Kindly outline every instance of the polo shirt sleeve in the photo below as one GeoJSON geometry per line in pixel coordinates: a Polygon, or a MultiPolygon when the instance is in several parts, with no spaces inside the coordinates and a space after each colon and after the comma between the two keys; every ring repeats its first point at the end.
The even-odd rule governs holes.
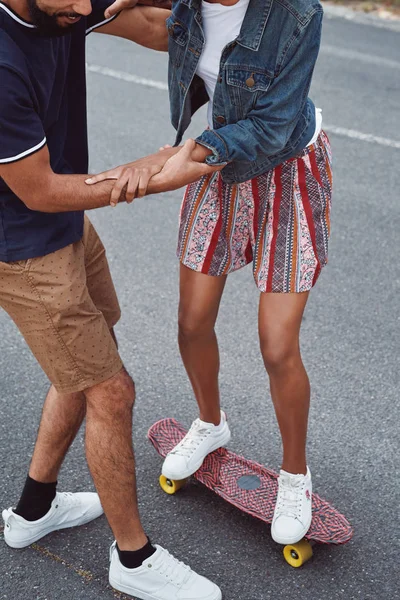
{"type": "Polygon", "coordinates": [[[20,74],[11,67],[0,65],[0,164],[11,163],[22,159],[41,149],[46,143],[46,138],[42,123],[38,114],[35,110],[33,100],[29,91],[28,85],[20,74]]]}
{"type": "Polygon", "coordinates": [[[104,13],[107,8],[113,4],[113,0],[92,0],[92,12],[87,18],[87,25],[86,34],[90,33],[94,30],[110,22],[116,18],[119,14],[119,13],[108,19],[105,20],[104,13]]]}

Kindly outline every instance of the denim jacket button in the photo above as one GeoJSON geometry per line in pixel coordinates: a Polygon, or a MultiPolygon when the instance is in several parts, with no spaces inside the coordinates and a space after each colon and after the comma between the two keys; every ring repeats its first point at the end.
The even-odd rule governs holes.
{"type": "Polygon", "coordinates": [[[225,123],[225,119],[224,116],[217,116],[216,121],[221,124],[224,124],[225,123]]]}
{"type": "Polygon", "coordinates": [[[254,87],[255,83],[255,81],[253,75],[251,75],[246,81],[246,85],[251,88],[254,87]]]}

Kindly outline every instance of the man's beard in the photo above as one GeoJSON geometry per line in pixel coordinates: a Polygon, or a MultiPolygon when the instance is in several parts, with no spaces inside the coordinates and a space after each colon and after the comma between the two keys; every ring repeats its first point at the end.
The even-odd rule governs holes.
{"type": "Polygon", "coordinates": [[[38,7],[37,0],[27,0],[30,16],[33,23],[36,27],[39,34],[46,37],[60,37],[69,34],[74,24],[62,26],[58,23],[58,17],[64,16],[77,17],[82,15],[67,13],[58,13],[51,15],[42,10],[38,7]]]}

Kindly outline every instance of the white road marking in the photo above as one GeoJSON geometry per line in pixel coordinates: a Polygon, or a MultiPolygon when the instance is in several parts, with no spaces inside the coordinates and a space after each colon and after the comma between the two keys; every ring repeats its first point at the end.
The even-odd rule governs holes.
{"type": "MultiPolygon", "coordinates": [[[[168,85],[163,82],[141,77],[128,73],[93,64],[87,64],[87,71],[127,82],[153,88],[164,91],[168,91],[168,85]]],[[[400,141],[393,140],[388,138],[382,137],[332,125],[324,125],[324,129],[329,133],[361,141],[398,149],[400,149],[400,141]]]]}
{"type": "Polygon", "coordinates": [[[91,72],[96,73],[116,79],[121,80],[127,82],[154,88],[165,91],[169,90],[168,89],[168,85],[166,83],[145,78],[141,77],[125,72],[119,71],[105,67],[93,64],[87,64],[87,70],[91,72]]]}
{"type": "Polygon", "coordinates": [[[400,149],[400,141],[393,140],[388,138],[381,137],[370,134],[363,133],[358,131],[324,124],[323,128],[329,133],[350,138],[355,139],[366,142],[376,144],[393,148],[400,149]]]}
{"type": "Polygon", "coordinates": [[[326,44],[322,44],[321,49],[321,53],[348,60],[355,60],[369,64],[396,69],[400,69],[400,62],[393,60],[368,54],[362,53],[357,51],[331,46],[326,44]]]}

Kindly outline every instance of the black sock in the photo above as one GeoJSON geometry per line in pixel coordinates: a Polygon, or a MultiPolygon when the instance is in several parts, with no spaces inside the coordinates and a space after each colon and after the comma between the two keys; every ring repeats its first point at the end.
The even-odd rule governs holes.
{"type": "Polygon", "coordinates": [[[121,563],[125,568],[132,569],[140,567],[144,561],[155,553],[156,549],[152,545],[149,538],[147,544],[142,548],[136,551],[121,551],[117,545],[117,549],[119,557],[121,563]]]}
{"type": "Polygon", "coordinates": [[[20,500],[14,512],[28,521],[34,521],[39,519],[46,515],[51,508],[51,504],[56,495],[56,490],[57,482],[51,483],[45,483],[37,482],[28,475],[20,500]]]}

